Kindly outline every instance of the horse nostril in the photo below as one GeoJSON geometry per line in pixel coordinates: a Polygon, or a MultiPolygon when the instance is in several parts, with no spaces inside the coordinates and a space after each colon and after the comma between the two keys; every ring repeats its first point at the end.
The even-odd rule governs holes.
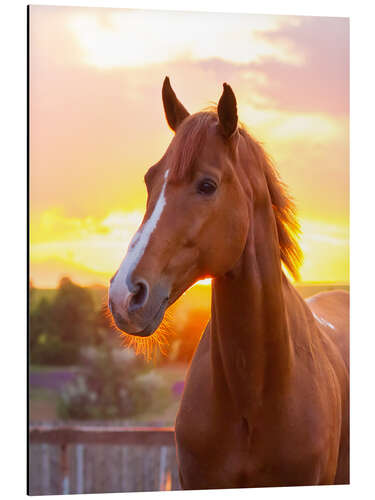
{"type": "Polygon", "coordinates": [[[143,280],[139,280],[135,285],[133,294],[130,300],[128,308],[131,313],[144,306],[147,301],[149,292],[149,288],[147,283],[143,280]]]}

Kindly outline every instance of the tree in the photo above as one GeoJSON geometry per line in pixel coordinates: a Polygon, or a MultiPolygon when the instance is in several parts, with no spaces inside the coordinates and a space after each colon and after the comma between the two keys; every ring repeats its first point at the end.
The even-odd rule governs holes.
{"type": "MultiPolygon", "coordinates": [[[[63,278],[60,282],[55,298],[50,302],[44,297],[36,304],[34,299],[30,310],[30,327],[29,331],[30,349],[30,359],[32,363],[60,365],[71,365],[77,363],[82,345],[92,344],[97,341],[97,327],[95,323],[96,315],[93,299],[89,290],[76,285],[68,278],[63,278]]],[[[35,290],[32,295],[35,297],[35,290]]]]}
{"type": "Polygon", "coordinates": [[[50,330],[52,326],[51,310],[51,306],[46,298],[42,298],[37,305],[30,309],[29,324],[29,344],[32,361],[33,361],[33,354],[34,354],[38,344],[43,343],[43,338],[50,330]]]}
{"type": "Polygon", "coordinates": [[[52,305],[52,315],[56,332],[63,343],[73,343],[79,346],[91,341],[93,337],[94,331],[95,308],[93,298],[88,290],[73,283],[68,277],[64,277],[60,281],[56,297],[52,305]]]}

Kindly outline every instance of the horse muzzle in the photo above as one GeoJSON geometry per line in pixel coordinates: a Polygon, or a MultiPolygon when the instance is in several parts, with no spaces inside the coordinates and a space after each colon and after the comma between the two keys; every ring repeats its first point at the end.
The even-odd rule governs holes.
{"type": "Polygon", "coordinates": [[[157,328],[162,320],[169,301],[169,290],[163,285],[159,283],[152,287],[149,284],[145,279],[140,278],[129,284],[129,288],[125,283],[122,287],[117,283],[112,281],[109,291],[109,296],[108,305],[116,325],[120,330],[128,334],[145,337],[151,335],[157,328]]]}

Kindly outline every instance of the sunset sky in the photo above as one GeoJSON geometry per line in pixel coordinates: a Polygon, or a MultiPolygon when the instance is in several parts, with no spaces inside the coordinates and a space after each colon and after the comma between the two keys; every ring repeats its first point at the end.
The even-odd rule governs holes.
{"type": "Polygon", "coordinates": [[[142,219],[146,198],[143,177],[148,168],[161,157],[173,136],[164,119],[160,89],[167,74],[179,98],[190,112],[195,112],[220,98],[223,81],[230,83],[237,97],[239,118],[270,154],[296,201],[303,233],[301,240],[304,258],[301,274],[302,281],[349,282],[349,21],[343,18],[299,17],[140,11],[136,10],[32,6],[30,11],[30,274],[35,287],[54,287],[62,276],[69,275],[79,284],[107,283],[125,254],[129,241],[142,219]]]}

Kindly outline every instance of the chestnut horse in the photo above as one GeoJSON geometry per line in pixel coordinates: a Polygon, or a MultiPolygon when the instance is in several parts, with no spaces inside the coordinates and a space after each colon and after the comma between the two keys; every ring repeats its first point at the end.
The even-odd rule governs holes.
{"type": "Polygon", "coordinates": [[[175,135],[161,160],[149,169],[145,177],[148,193],[147,209],[143,221],[110,285],[109,304],[115,323],[123,331],[138,337],[151,336],[161,322],[167,308],[197,280],[212,276],[211,318],[197,348],[189,370],[175,428],[180,478],[183,489],[192,489],[349,483],[349,317],[349,295],[342,291],[320,293],[305,302],[283,273],[282,264],[296,277],[301,252],[294,237],[298,229],[293,204],[261,146],[238,123],[236,99],[231,87],[226,84],[216,109],[190,115],[177,98],[167,77],[164,82],[162,94],[166,118],[175,135]]]}

